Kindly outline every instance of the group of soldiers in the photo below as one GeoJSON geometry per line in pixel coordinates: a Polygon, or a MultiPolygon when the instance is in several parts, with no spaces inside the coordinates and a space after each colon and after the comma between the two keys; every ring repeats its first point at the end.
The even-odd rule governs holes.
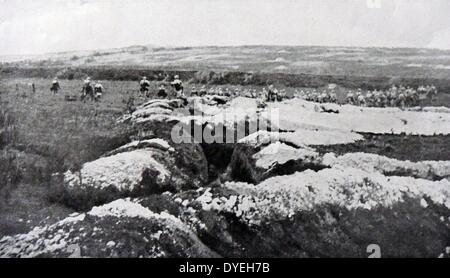
{"type": "MultiPolygon", "coordinates": [[[[86,77],[86,78],[83,83],[83,85],[81,91],[80,100],[85,101],[89,98],[92,101],[98,101],[101,99],[104,89],[102,84],[98,81],[91,81],[90,77],[86,77]]],[[[57,77],[55,77],[52,82],[52,84],[50,88],[50,90],[54,95],[58,94],[61,89],[61,87],[59,81],[57,77]]]]}
{"type": "MultiPolygon", "coordinates": [[[[80,92],[80,100],[84,101],[88,100],[95,101],[99,101],[101,98],[104,91],[103,85],[98,81],[92,81],[88,75],[83,82],[83,85],[80,92]]],[[[171,85],[175,90],[177,97],[184,98],[184,89],[181,81],[178,75],[175,75],[171,85]]],[[[150,83],[148,79],[144,76],[140,82],[140,92],[147,97],[151,96],[150,95],[150,83]]],[[[50,89],[51,92],[56,95],[61,91],[61,86],[59,81],[57,77],[55,77],[52,82],[50,89]]],[[[168,95],[164,84],[160,84],[157,94],[158,98],[166,98],[168,95]]]]}
{"type": "MultiPolygon", "coordinates": [[[[398,87],[394,85],[387,90],[376,90],[364,92],[360,89],[348,92],[343,101],[341,99],[340,103],[349,104],[360,106],[373,107],[401,107],[399,108],[418,106],[423,104],[427,101],[431,101],[438,93],[437,88],[433,85],[421,86],[416,89],[402,86],[398,87]]],[[[299,91],[299,97],[309,101],[321,103],[338,103],[337,94],[332,90],[324,90],[320,91],[315,89],[310,91],[299,91]]]]}
{"type": "MultiPolygon", "coordinates": [[[[185,97],[183,84],[178,75],[174,75],[174,80],[169,84],[174,88],[176,95],[176,97],[180,98],[184,98],[185,97]]],[[[150,82],[145,75],[139,83],[140,87],[140,92],[147,97],[150,97],[150,82]]],[[[160,84],[157,93],[157,97],[160,98],[166,98],[168,95],[165,84],[160,84]]]]}
{"type": "Polygon", "coordinates": [[[300,91],[300,97],[308,101],[316,102],[321,103],[337,103],[337,97],[336,93],[333,92],[335,91],[318,91],[314,89],[314,90],[307,92],[303,91],[300,91]]]}
{"type": "MultiPolygon", "coordinates": [[[[421,86],[416,89],[402,86],[398,87],[394,85],[386,91],[376,90],[364,92],[360,89],[348,92],[344,100],[339,102],[360,106],[373,107],[411,107],[423,104],[426,100],[431,101],[438,93],[437,88],[433,85],[421,86]]],[[[255,89],[248,89],[240,90],[237,88],[233,90],[228,88],[210,88],[208,91],[204,85],[198,89],[194,86],[190,91],[190,96],[195,96],[216,95],[224,97],[230,97],[243,96],[251,98],[257,98],[262,106],[267,102],[272,102],[281,101],[287,97],[284,89],[279,90],[272,85],[259,91],[255,89]]],[[[297,92],[298,96],[306,100],[321,103],[338,103],[337,95],[334,90],[314,90],[297,92]]],[[[92,101],[98,101],[102,96],[104,89],[102,85],[99,81],[92,81],[88,76],[84,81],[82,86],[80,99],[85,102],[88,98],[92,101]]],[[[186,98],[184,90],[183,84],[178,75],[175,75],[170,85],[174,90],[177,98],[186,98]]],[[[150,97],[150,83],[145,75],[139,83],[141,94],[150,97]]],[[[62,89],[57,77],[54,77],[50,90],[56,95],[62,89]]],[[[166,98],[168,95],[165,84],[160,84],[157,93],[157,98],[166,98]]]]}
{"type": "Polygon", "coordinates": [[[226,97],[230,97],[245,96],[243,97],[258,99],[265,102],[272,102],[281,101],[286,98],[286,91],[283,89],[279,90],[272,85],[269,85],[268,88],[264,88],[260,91],[253,89],[249,89],[247,88],[243,90],[239,90],[238,88],[232,89],[219,87],[215,88],[211,88],[207,91],[205,84],[199,89],[193,87],[190,92],[190,96],[199,96],[201,97],[207,95],[214,95],[226,97]]]}
{"type": "Polygon", "coordinates": [[[432,101],[436,96],[438,92],[434,85],[428,85],[426,86],[421,86],[416,89],[409,87],[399,86],[401,87],[393,86],[385,91],[377,90],[369,91],[364,94],[361,90],[357,90],[355,93],[351,92],[346,95],[346,103],[355,105],[371,107],[398,107],[402,108],[407,107],[412,107],[422,105],[426,101],[432,101]]]}

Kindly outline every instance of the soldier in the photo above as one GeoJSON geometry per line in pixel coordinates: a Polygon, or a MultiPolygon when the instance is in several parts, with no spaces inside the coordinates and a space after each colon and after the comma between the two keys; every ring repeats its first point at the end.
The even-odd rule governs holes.
{"type": "Polygon", "coordinates": [[[165,98],[167,97],[167,93],[165,87],[164,83],[163,85],[162,83],[159,87],[157,96],[160,98],[165,98]]]}
{"type": "Polygon", "coordinates": [[[380,107],[386,107],[387,102],[387,98],[385,92],[381,91],[379,95],[380,103],[380,107]]]}
{"type": "Polygon", "coordinates": [[[50,89],[53,93],[54,94],[58,94],[58,92],[61,88],[58,80],[57,77],[55,77],[52,82],[52,85],[50,89]]]}
{"type": "Polygon", "coordinates": [[[413,90],[409,87],[408,87],[405,92],[405,104],[407,107],[411,107],[415,105],[415,98],[413,90]]]}
{"type": "Polygon", "coordinates": [[[268,91],[268,100],[272,102],[276,101],[277,100],[278,90],[271,84],[270,86],[269,84],[268,91]]]}
{"type": "Polygon", "coordinates": [[[284,89],[280,90],[276,96],[277,97],[277,101],[281,102],[285,97],[286,95],[286,93],[284,89]]]}
{"type": "MultiPolygon", "coordinates": [[[[262,92],[260,94],[261,96],[265,101],[269,101],[269,97],[268,92],[266,89],[267,88],[263,88],[262,92]]],[[[251,92],[247,93],[251,96],[248,97],[252,97],[252,93],[251,92]]]]}
{"type": "Polygon", "coordinates": [[[177,98],[184,98],[184,89],[181,81],[178,75],[176,75],[175,74],[174,79],[171,83],[171,84],[175,90],[177,98]]]}
{"type": "Polygon", "coordinates": [[[238,88],[235,88],[233,92],[233,97],[235,97],[239,96],[240,93],[238,88]]]}
{"type": "Polygon", "coordinates": [[[193,87],[192,87],[190,92],[190,96],[198,96],[198,91],[195,86],[193,87]]]}
{"type": "Polygon", "coordinates": [[[382,106],[381,101],[382,103],[381,98],[381,92],[377,90],[375,90],[373,94],[374,107],[380,107],[382,106]]]}
{"type": "Polygon", "coordinates": [[[358,94],[357,99],[357,104],[360,106],[365,106],[366,103],[365,98],[362,94],[358,94]]]}
{"type": "Polygon", "coordinates": [[[204,96],[207,94],[206,86],[204,85],[203,85],[200,90],[199,92],[199,96],[203,97],[204,96]]]}
{"type": "Polygon", "coordinates": [[[400,93],[398,96],[396,103],[398,107],[400,107],[402,110],[405,106],[405,101],[406,99],[404,93],[400,93]]]}
{"type": "Polygon", "coordinates": [[[103,87],[101,83],[97,81],[95,85],[94,86],[95,101],[98,101],[102,96],[103,91],[103,87]]]}
{"type": "Polygon", "coordinates": [[[337,103],[337,97],[336,93],[332,92],[329,94],[330,102],[333,103],[337,103]]]}
{"type": "Polygon", "coordinates": [[[90,77],[88,77],[84,80],[84,84],[81,91],[82,95],[81,96],[81,100],[85,101],[87,96],[89,96],[91,99],[91,101],[95,100],[94,91],[92,86],[91,83],[90,77]]]}
{"type": "Polygon", "coordinates": [[[349,92],[346,97],[346,101],[349,105],[350,104],[354,105],[355,103],[355,98],[353,92],[349,92]]]}
{"type": "Polygon", "coordinates": [[[318,101],[319,103],[323,103],[327,102],[327,94],[324,92],[323,92],[319,94],[318,97],[318,101]]]}
{"type": "Polygon", "coordinates": [[[259,96],[256,101],[257,105],[258,110],[259,109],[263,109],[267,107],[267,104],[265,98],[263,98],[260,96],[259,96]]]}
{"type": "Polygon", "coordinates": [[[146,76],[144,76],[140,82],[140,90],[141,94],[145,94],[146,97],[148,97],[149,92],[150,82],[148,81],[146,76]]]}
{"type": "Polygon", "coordinates": [[[429,88],[428,92],[430,93],[427,94],[429,97],[430,104],[431,103],[437,98],[438,91],[436,87],[434,86],[436,85],[431,85],[429,88]]]}

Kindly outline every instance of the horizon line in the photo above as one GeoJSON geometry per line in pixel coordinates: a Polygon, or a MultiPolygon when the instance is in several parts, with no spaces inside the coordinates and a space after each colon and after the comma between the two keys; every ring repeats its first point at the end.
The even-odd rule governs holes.
{"type": "Polygon", "coordinates": [[[292,44],[252,44],[230,45],[212,45],[208,44],[202,45],[203,44],[195,45],[166,45],[144,44],[130,44],[132,45],[113,47],[109,48],[87,49],[76,49],[56,51],[36,53],[32,54],[33,53],[16,53],[0,54],[0,56],[32,56],[49,55],[69,53],[89,51],[103,51],[117,49],[121,49],[133,47],[170,48],[202,48],[213,47],[220,48],[243,47],[315,47],[332,48],[336,47],[347,48],[358,48],[369,49],[373,48],[386,49],[406,49],[427,50],[450,51],[450,47],[448,48],[427,47],[401,46],[361,46],[339,45],[320,45],[310,44],[312,45],[300,44],[296,45],[292,44]]]}

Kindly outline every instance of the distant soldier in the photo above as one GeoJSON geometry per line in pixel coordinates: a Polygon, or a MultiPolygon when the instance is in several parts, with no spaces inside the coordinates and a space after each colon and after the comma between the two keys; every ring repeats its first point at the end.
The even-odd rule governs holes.
{"type": "Polygon", "coordinates": [[[35,83],[31,83],[32,93],[35,94],[36,92],[36,90],[35,83]]]}
{"type": "Polygon", "coordinates": [[[61,88],[58,80],[57,77],[55,77],[52,82],[52,87],[51,85],[50,91],[54,92],[52,93],[54,94],[58,94],[58,92],[61,88]]]}
{"type": "Polygon", "coordinates": [[[373,91],[368,91],[365,97],[365,106],[370,107],[374,106],[374,96],[372,92],[373,91]]]}
{"type": "Polygon", "coordinates": [[[386,106],[391,107],[393,107],[395,103],[395,100],[396,96],[394,91],[392,90],[390,90],[386,92],[386,106]]]}
{"type": "Polygon", "coordinates": [[[381,91],[378,96],[379,100],[379,107],[386,107],[387,102],[387,98],[384,92],[382,91],[381,91]]]}
{"type": "MultiPolygon", "coordinates": [[[[265,99],[264,100],[264,101],[268,101],[269,99],[268,91],[264,88],[263,88],[262,92],[260,94],[261,98],[265,99]]],[[[252,98],[250,97],[252,97],[252,92],[249,92],[244,96],[248,97],[252,98]],[[247,95],[248,93],[248,96],[247,95]]]]}
{"type": "Polygon", "coordinates": [[[175,74],[174,79],[171,83],[172,87],[174,88],[176,93],[176,97],[180,98],[184,98],[184,89],[181,81],[178,75],[176,75],[175,74]]]}
{"type": "Polygon", "coordinates": [[[427,96],[429,99],[430,103],[434,101],[437,97],[438,93],[438,91],[435,85],[431,85],[427,91],[427,96]]]}
{"type": "Polygon", "coordinates": [[[406,91],[405,92],[405,105],[409,107],[412,107],[417,105],[418,101],[418,96],[416,90],[413,89],[408,87],[406,91]]]}
{"type": "Polygon", "coordinates": [[[329,96],[330,98],[330,102],[333,103],[337,103],[337,97],[336,93],[332,92],[331,92],[329,96]]]}
{"type": "Polygon", "coordinates": [[[102,96],[103,91],[103,87],[101,83],[97,81],[95,85],[94,86],[95,101],[98,101],[102,96]]]}
{"type": "Polygon", "coordinates": [[[231,91],[227,88],[225,88],[225,91],[223,95],[227,97],[230,97],[231,95],[231,91]]]}
{"type": "Polygon", "coordinates": [[[159,87],[158,92],[157,94],[158,98],[165,98],[167,97],[167,93],[165,87],[164,83],[163,85],[162,83],[159,87]]]}
{"type": "Polygon", "coordinates": [[[281,102],[286,96],[286,91],[283,89],[279,91],[277,95],[277,101],[281,102]]]}
{"type": "Polygon", "coordinates": [[[88,96],[91,98],[91,101],[95,100],[94,91],[93,87],[91,83],[90,77],[87,77],[84,81],[83,88],[82,86],[81,93],[81,100],[85,101],[88,96]]]}
{"type": "Polygon", "coordinates": [[[373,93],[373,106],[376,107],[381,107],[381,98],[380,96],[381,94],[382,93],[377,90],[376,89],[373,93]]]}
{"type": "Polygon", "coordinates": [[[327,98],[327,95],[324,91],[322,94],[321,92],[318,96],[318,102],[321,103],[325,103],[327,98]]]}
{"type": "Polygon", "coordinates": [[[268,100],[272,102],[276,101],[277,100],[278,90],[271,84],[270,86],[269,84],[268,91],[268,100]]]}
{"type": "Polygon", "coordinates": [[[207,93],[206,87],[203,85],[200,90],[199,92],[199,96],[205,96],[207,93]]]}
{"type": "Polygon", "coordinates": [[[349,92],[346,97],[346,101],[349,105],[350,104],[354,105],[355,103],[355,97],[353,93],[351,92],[349,92]]]}
{"type": "Polygon", "coordinates": [[[396,105],[402,109],[404,108],[406,103],[405,104],[406,98],[404,94],[405,93],[400,93],[397,98],[396,105]]]}
{"type": "Polygon", "coordinates": [[[190,92],[190,96],[198,96],[198,89],[197,91],[196,87],[192,87],[190,92]]]}
{"type": "Polygon", "coordinates": [[[146,76],[144,76],[140,82],[140,91],[141,93],[146,95],[148,97],[149,92],[150,82],[148,81],[146,76]]]}
{"type": "Polygon", "coordinates": [[[261,98],[257,98],[256,102],[257,104],[257,108],[259,109],[263,109],[267,107],[267,104],[265,99],[260,97],[261,98]]]}

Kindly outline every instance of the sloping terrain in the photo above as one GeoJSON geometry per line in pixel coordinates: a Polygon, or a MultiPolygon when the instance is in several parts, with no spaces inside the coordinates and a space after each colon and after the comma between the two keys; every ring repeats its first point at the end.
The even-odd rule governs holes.
{"type": "Polygon", "coordinates": [[[246,72],[253,71],[290,73],[295,74],[302,73],[324,75],[388,76],[393,77],[414,77],[447,78],[450,71],[450,52],[445,50],[429,49],[385,48],[333,47],[307,46],[247,46],[225,47],[172,47],[135,46],[123,48],[93,51],[66,52],[31,56],[6,56],[0,57],[0,61],[22,66],[63,66],[68,67],[91,66],[142,66],[163,69],[240,71],[246,72]]]}

